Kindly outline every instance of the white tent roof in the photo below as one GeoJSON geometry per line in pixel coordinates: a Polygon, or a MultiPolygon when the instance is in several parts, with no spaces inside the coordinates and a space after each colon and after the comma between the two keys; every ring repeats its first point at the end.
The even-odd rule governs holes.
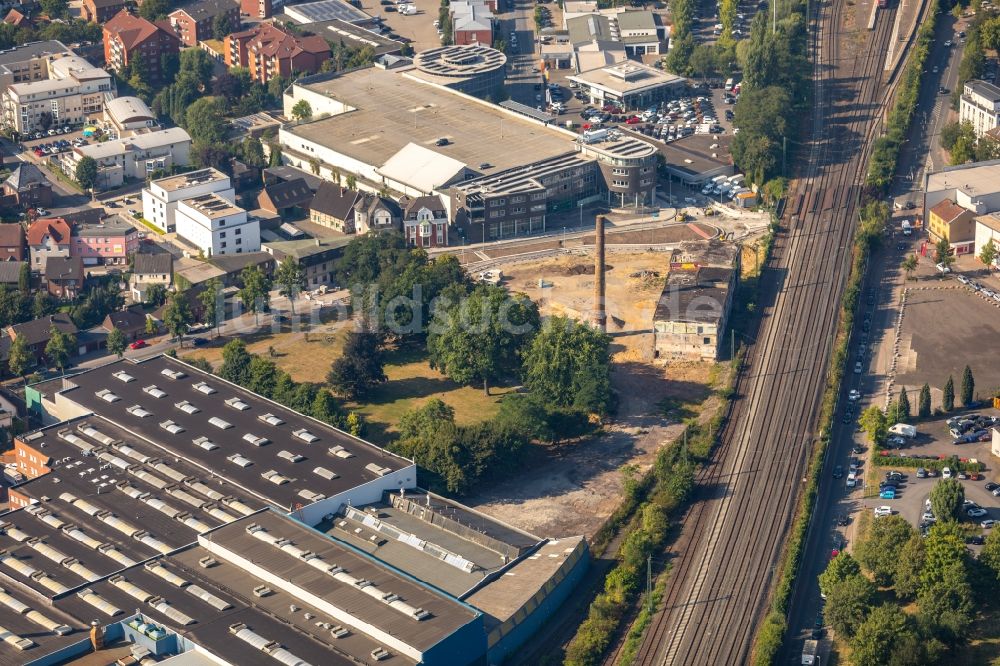
{"type": "Polygon", "coordinates": [[[465,169],[464,163],[425,147],[413,143],[409,143],[390,158],[377,172],[386,178],[408,186],[425,194],[430,194],[437,188],[446,184],[465,169]]]}

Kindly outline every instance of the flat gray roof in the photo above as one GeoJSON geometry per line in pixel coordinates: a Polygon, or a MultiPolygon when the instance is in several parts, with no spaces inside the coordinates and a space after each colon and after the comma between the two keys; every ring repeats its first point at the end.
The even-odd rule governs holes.
{"type": "Polygon", "coordinates": [[[15,600],[40,613],[48,619],[68,627],[72,631],[65,635],[59,635],[12,608],[5,605],[0,606],[0,625],[12,633],[33,643],[22,651],[5,642],[0,645],[0,666],[22,666],[27,662],[58,650],[66,646],[86,639],[89,628],[86,623],[42,602],[35,596],[4,581],[0,589],[15,600]]]}
{"type": "Polygon", "coordinates": [[[1000,159],[990,161],[947,167],[941,171],[928,174],[926,192],[929,193],[942,190],[955,189],[963,192],[971,197],[993,193],[1000,191],[1000,159]]]}
{"type": "Polygon", "coordinates": [[[208,550],[211,543],[252,562],[288,584],[289,592],[297,586],[329,602],[358,621],[368,623],[421,651],[425,651],[467,624],[478,621],[481,615],[478,611],[410,579],[344,545],[275,511],[263,511],[204,535],[199,539],[208,550]],[[324,572],[285,549],[254,536],[250,531],[254,524],[268,536],[288,540],[298,549],[311,552],[327,563],[341,568],[350,579],[367,581],[382,593],[396,595],[409,607],[426,611],[430,615],[421,621],[363,591],[358,587],[324,572]]]}
{"type": "Polygon", "coordinates": [[[165,454],[187,459],[193,466],[222,477],[258,497],[289,511],[296,504],[311,503],[301,492],[318,493],[328,497],[384,476],[373,469],[393,471],[410,466],[412,462],[170,357],[160,355],[141,362],[117,361],[68,379],[75,386],[64,391],[60,396],[103,416],[158,447],[165,454]],[[261,476],[272,469],[288,480],[279,486],[261,476]],[[219,448],[209,451],[193,442],[204,436],[219,448]],[[107,389],[121,398],[110,403],[96,394],[107,389]],[[142,418],[128,409],[138,404],[153,414],[142,418]],[[330,480],[313,472],[319,466],[339,476],[330,480]],[[172,434],[160,424],[170,421],[184,430],[172,434]],[[303,430],[318,438],[310,443],[293,433],[303,430]],[[166,394],[158,398],[142,389],[156,386],[166,394]],[[190,414],[176,406],[185,401],[199,411],[190,414]],[[249,435],[270,440],[257,446],[244,437],[249,435]],[[260,420],[270,413],[283,423],[275,425],[260,420]],[[302,457],[299,463],[278,455],[283,451],[302,457]],[[121,371],[135,379],[126,383],[114,375],[121,371]],[[251,461],[245,468],[234,461],[237,455],[251,461]],[[225,429],[208,422],[213,416],[223,420],[225,429]],[[163,371],[183,373],[177,380],[165,375],[163,371]],[[215,392],[208,394],[195,387],[204,384],[215,392]],[[330,452],[331,447],[344,447],[339,456],[330,452]]]}
{"type": "Polygon", "coordinates": [[[25,61],[42,56],[60,53],[66,53],[70,50],[63,44],[56,40],[32,42],[12,48],[0,52],[0,66],[25,61]]]}
{"type": "Polygon", "coordinates": [[[338,19],[353,23],[369,21],[371,16],[342,0],[317,0],[319,1],[285,6],[285,15],[298,24],[305,24],[338,19]]]}
{"type": "Polygon", "coordinates": [[[371,165],[381,166],[410,142],[463,163],[475,171],[482,162],[489,162],[500,170],[523,165],[574,150],[574,134],[529,120],[519,115],[471,97],[433,86],[395,70],[385,70],[371,67],[307,83],[305,88],[346,103],[357,110],[331,117],[282,129],[371,165]],[[439,138],[448,138],[447,146],[435,146],[439,138]]]}

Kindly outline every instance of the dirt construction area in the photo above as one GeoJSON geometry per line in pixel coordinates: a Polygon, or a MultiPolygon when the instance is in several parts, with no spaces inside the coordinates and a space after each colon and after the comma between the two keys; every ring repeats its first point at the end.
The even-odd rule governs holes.
{"type": "MultiPolygon", "coordinates": [[[[615,361],[613,380],[619,399],[619,410],[602,434],[574,444],[551,447],[531,470],[510,481],[492,486],[488,492],[467,499],[469,505],[540,535],[552,536],[584,534],[591,537],[621,501],[623,482],[622,465],[637,465],[643,472],[650,467],[659,448],[683,431],[679,421],[666,418],[664,409],[682,407],[679,411],[690,416],[702,411],[708,398],[715,400],[710,386],[719,374],[713,362],[677,362],[666,366],[652,363],[652,314],[665,279],[670,255],[665,252],[643,252],[631,254],[613,253],[606,258],[609,325],[615,361]]],[[[504,266],[505,284],[513,291],[521,291],[539,301],[542,315],[559,314],[586,319],[592,306],[594,265],[593,257],[572,255],[504,266]]]]}

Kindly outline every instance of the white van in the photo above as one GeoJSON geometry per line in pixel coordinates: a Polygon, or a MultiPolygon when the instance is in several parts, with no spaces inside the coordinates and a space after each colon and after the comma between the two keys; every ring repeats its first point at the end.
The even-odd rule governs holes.
{"type": "Polygon", "coordinates": [[[902,235],[908,236],[912,234],[912,226],[909,220],[903,220],[901,224],[902,230],[902,235]]]}
{"type": "Polygon", "coordinates": [[[742,185],[745,180],[745,176],[742,174],[736,174],[728,179],[729,182],[735,185],[742,185]]]}
{"type": "Polygon", "coordinates": [[[725,88],[724,88],[727,92],[731,92],[733,90],[734,84],[734,79],[732,78],[728,78],[725,83],[725,88]]]}

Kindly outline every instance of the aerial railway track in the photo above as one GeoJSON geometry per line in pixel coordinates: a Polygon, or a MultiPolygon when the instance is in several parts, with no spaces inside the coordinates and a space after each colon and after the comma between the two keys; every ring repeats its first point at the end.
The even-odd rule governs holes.
{"type": "Polygon", "coordinates": [[[841,295],[848,274],[852,239],[868,154],[891,88],[882,71],[896,10],[884,10],[861,48],[842,53],[849,35],[843,28],[842,0],[818,4],[811,45],[815,67],[814,121],[808,149],[808,161],[799,171],[763,283],[763,315],[755,340],[749,340],[746,366],[737,383],[736,401],[711,463],[699,473],[696,502],[685,516],[669,585],[661,609],[650,625],[634,664],[747,664],[756,629],[763,616],[784,542],[790,528],[811,447],[835,333],[841,295]]]}

